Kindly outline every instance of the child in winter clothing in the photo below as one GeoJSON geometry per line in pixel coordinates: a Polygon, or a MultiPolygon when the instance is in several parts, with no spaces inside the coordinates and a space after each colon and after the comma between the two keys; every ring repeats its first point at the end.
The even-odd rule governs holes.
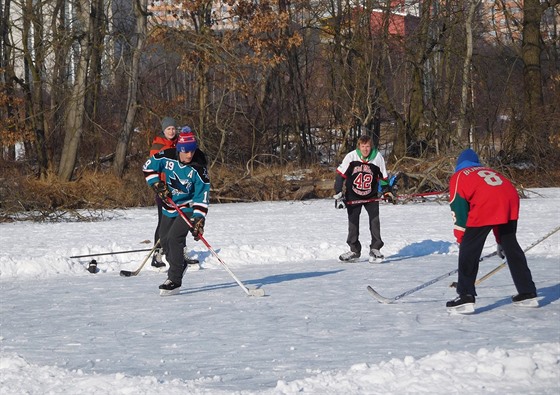
{"type": "Polygon", "coordinates": [[[519,245],[516,236],[520,202],[516,189],[506,177],[491,168],[482,166],[476,153],[471,149],[466,149],[459,155],[455,171],[450,180],[450,205],[454,220],[454,234],[459,245],[457,293],[460,295],[455,300],[447,302],[447,307],[452,311],[469,313],[474,311],[475,295],[475,283],[479,267],[480,258],[488,233],[493,230],[498,246],[499,253],[503,252],[508,261],[508,266],[518,294],[512,298],[514,304],[534,307],[538,305],[535,285],[523,251],[519,245]]]}
{"type": "Polygon", "coordinates": [[[173,118],[169,117],[163,117],[161,124],[162,132],[153,138],[152,144],[150,150],[150,156],[152,156],[159,152],[164,150],[168,148],[175,148],[178,135],[177,137],[177,123],[173,118]]]}

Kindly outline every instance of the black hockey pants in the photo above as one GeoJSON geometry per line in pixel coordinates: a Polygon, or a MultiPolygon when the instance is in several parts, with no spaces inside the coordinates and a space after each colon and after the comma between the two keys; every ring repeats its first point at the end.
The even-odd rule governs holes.
{"type": "MultiPolygon", "coordinates": [[[[464,294],[470,294],[476,297],[475,283],[479,267],[480,257],[487,237],[494,226],[486,226],[482,227],[467,227],[459,249],[458,268],[459,269],[458,276],[457,293],[461,295],[464,294]]],[[[526,257],[516,238],[517,221],[511,221],[505,224],[497,225],[501,244],[507,259],[508,267],[510,271],[513,281],[518,293],[529,293],[536,292],[536,288],[532,279],[532,275],[528,267],[526,257]]]]}
{"type": "Polygon", "coordinates": [[[382,248],[384,244],[381,238],[379,214],[379,202],[375,201],[370,203],[351,205],[347,206],[348,220],[348,232],[347,243],[350,247],[351,251],[361,253],[361,244],[359,240],[359,224],[362,205],[366,209],[369,219],[369,227],[371,239],[370,249],[378,249],[382,248]]]}
{"type": "Polygon", "coordinates": [[[164,251],[166,258],[170,265],[168,272],[168,279],[177,284],[182,284],[182,279],[184,271],[184,248],[186,244],[186,237],[189,232],[190,228],[184,220],[179,216],[171,218],[163,214],[159,230],[160,241],[164,251]]]}

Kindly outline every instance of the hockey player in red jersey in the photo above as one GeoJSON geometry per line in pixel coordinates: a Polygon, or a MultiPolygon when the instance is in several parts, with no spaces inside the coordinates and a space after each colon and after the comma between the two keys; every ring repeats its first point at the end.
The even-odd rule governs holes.
{"type": "Polygon", "coordinates": [[[454,221],[454,234],[459,244],[457,298],[447,303],[447,307],[451,312],[473,313],[476,293],[475,283],[479,267],[480,257],[488,234],[493,230],[498,246],[499,255],[503,252],[508,261],[508,266],[518,294],[512,298],[515,305],[538,307],[535,285],[523,251],[517,242],[516,233],[520,202],[517,190],[507,178],[493,169],[482,166],[476,153],[471,149],[466,149],[459,155],[455,171],[450,181],[450,204],[454,221]]]}

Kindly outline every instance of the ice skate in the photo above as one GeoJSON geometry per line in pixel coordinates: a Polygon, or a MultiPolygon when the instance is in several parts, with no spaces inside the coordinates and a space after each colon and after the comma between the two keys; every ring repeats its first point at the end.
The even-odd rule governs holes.
{"type": "Polygon", "coordinates": [[[156,269],[160,269],[165,268],[166,265],[163,261],[163,252],[161,248],[157,248],[154,252],[152,259],[151,266],[156,269]]]}
{"type": "Polygon", "coordinates": [[[181,284],[177,284],[168,279],[164,282],[164,283],[159,286],[161,296],[169,296],[178,294],[180,291],[181,284]]]}
{"type": "Polygon", "coordinates": [[[369,259],[369,263],[382,263],[384,259],[384,255],[377,249],[372,249],[370,250],[369,259]]]}
{"type": "Polygon", "coordinates": [[[183,264],[183,274],[187,271],[197,271],[202,269],[202,268],[198,259],[189,257],[189,251],[188,247],[185,246],[183,250],[184,261],[183,264]]]}
{"type": "Polygon", "coordinates": [[[339,260],[345,262],[354,262],[360,257],[360,253],[359,253],[351,251],[344,253],[339,256],[339,260]]]}
{"type": "Polygon", "coordinates": [[[183,274],[187,271],[197,271],[202,269],[198,259],[196,259],[190,258],[186,256],[184,257],[183,266],[183,274]]]}
{"type": "Polygon", "coordinates": [[[512,302],[515,306],[522,307],[533,307],[531,308],[539,307],[539,304],[536,293],[522,293],[512,297],[512,302]]]}
{"type": "Polygon", "coordinates": [[[451,314],[470,314],[474,312],[475,297],[471,295],[466,294],[464,295],[460,295],[453,300],[446,303],[447,311],[451,314]]]}

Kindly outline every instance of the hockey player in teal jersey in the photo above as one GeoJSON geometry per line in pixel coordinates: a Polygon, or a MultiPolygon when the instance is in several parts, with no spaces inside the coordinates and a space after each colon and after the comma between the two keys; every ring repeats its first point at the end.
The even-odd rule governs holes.
{"type": "Polygon", "coordinates": [[[190,231],[196,240],[198,236],[203,234],[206,214],[209,206],[210,181],[207,172],[204,155],[200,152],[194,133],[180,133],[175,149],[163,151],[149,158],[144,165],[143,170],[148,185],[153,188],[163,201],[163,215],[159,230],[160,242],[170,266],[167,279],[159,288],[163,291],[178,293],[185,267],[183,251],[186,244],[185,238],[190,231]],[[187,224],[170,205],[165,204],[169,197],[176,204],[191,220],[194,228],[190,228],[187,224]],[[165,176],[165,182],[159,177],[162,172],[165,176]]]}

